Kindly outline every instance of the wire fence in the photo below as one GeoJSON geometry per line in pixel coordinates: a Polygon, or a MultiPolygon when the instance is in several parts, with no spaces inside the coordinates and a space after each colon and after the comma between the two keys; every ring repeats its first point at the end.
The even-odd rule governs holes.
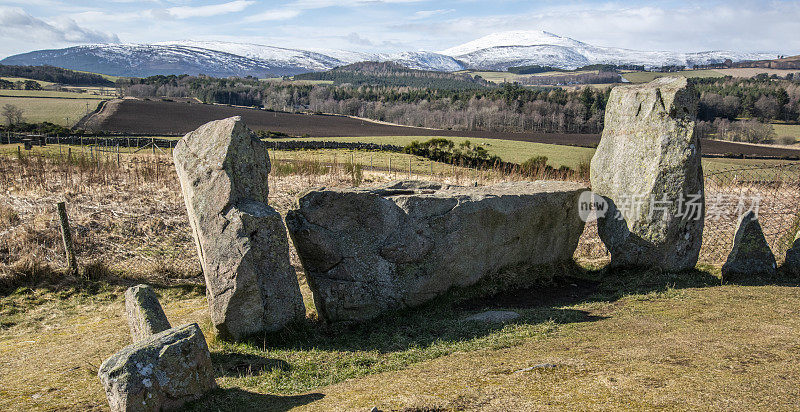
{"type": "MultiPolygon", "coordinates": [[[[800,227],[800,162],[764,163],[752,163],[736,162],[724,167],[717,164],[704,172],[705,196],[705,221],[700,258],[700,263],[723,264],[731,250],[739,217],[751,208],[756,211],[766,238],[780,264],[800,227]]],[[[292,146],[288,151],[272,150],[273,173],[280,173],[282,165],[301,165],[312,162],[323,172],[355,165],[360,170],[388,173],[399,178],[427,177],[453,180],[458,184],[468,183],[487,184],[510,179],[564,179],[557,175],[543,175],[531,176],[505,173],[491,169],[478,169],[437,162],[416,156],[405,155],[394,151],[369,150],[353,147],[344,153],[334,149],[328,152],[298,150],[292,146]]],[[[46,137],[40,144],[58,144],[57,153],[61,154],[63,144],[78,146],[75,155],[92,162],[120,163],[121,148],[125,147],[128,154],[152,152],[156,172],[169,166],[171,149],[175,140],[152,138],[80,138],[46,137]]],[[[588,222],[579,243],[576,258],[600,262],[610,259],[608,251],[598,236],[596,222],[588,222]]],[[[21,136],[11,136],[12,143],[23,143],[21,136]]]]}
{"type": "MultiPolygon", "coordinates": [[[[788,162],[777,164],[732,165],[726,168],[718,168],[704,173],[705,197],[705,220],[699,262],[717,265],[725,262],[732,248],[739,217],[750,210],[756,211],[766,239],[780,264],[784,259],[786,250],[790,248],[796,233],[800,230],[800,163],[788,162]]],[[[579,243],[576,257],[583,260],[600,262],[610,259],[609,253],[597,234],[597,222],[588,222],[579,243]]]]}
{"type": "Polygon", "coordinates": [[[723,263],[731,250],[739,217],[748,210],[756,212],[765,236],[778,261],[782,263],[786,250],[790,247],[800,224],[800,163],[783,163],[768,165],[764,164],[741,167],[734,167],[705,174],[706,217],[701,254],[701,261],[707,263],[723,263]]]}

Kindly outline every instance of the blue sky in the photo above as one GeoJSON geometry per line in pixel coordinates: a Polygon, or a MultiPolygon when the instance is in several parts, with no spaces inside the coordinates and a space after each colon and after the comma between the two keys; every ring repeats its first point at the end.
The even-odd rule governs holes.
{"type": "Polygon", "coordinates": [[[93,1],[33,0],[0,0],[0,57],[43,48],[57,48],[90,43],[142,43],[176,40],[216,40],[255,43],[294,48],[315,49],[333,48],[360,51],[441,50],[497,31],[514,30],[544,30],[592,44],[644,50],[694,51],[712,50],[771,51],[787,54],[800,54],[800,1],[618,1],[525,1],[503,0],[481,1],[369,0],[299,0],[277,1],[243,0],[115,0],[93,1]]]}

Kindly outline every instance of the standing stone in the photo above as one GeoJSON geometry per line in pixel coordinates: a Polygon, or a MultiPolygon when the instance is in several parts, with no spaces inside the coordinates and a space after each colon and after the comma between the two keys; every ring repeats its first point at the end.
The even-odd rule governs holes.
{"type": "Polygon", "coordinates": [[[132,338],[134,342],[148,338],[153,335],[172,328],[163,310],[153,289],[147,285],[138,285],[128,289],[125,294],[126,302],[125,307],[132,338]]]}
{"type": "Polygon", "coordinates": [[[316,309],[323,319],[333,322],[351,322],[368,320],[386,311],[416,306],[431,300],[452,288],[471,285],[486,277],[498,275],[510,284],[523,285],[532,280],[552,277],[558,271],[553,268],[571,262],[585,224],[578,215],[578,199],[586,187],[577,183],[549,181],[511,182],[479,187],[448,186],[429,182],[403,181],[372,188],[325,188],[310,190],[299,198],[295,208],[287,213],[286,221],[312,291],[316,309]]]}
{"type": "Polygon", "coordinates": [[[794,276],[800,276],[800,231],[795,236],[793,243],[791,248],[787,250],[785,259],[783,269],[785,273],[794,276]]]}
{"type": "Polygon", "coordinates": [[[776,260],[766,240],[759,222],[755,213],[750,211],[741,216],[737,227],[732,250],[721,270],[723,281],[738,281],[751,279],[762,275],[773,276],[776,272],[776,260]]]}
{"type": "Polygon", "coordinates": [[[699,257],[704,219],[704,192],[699,139],[694,134],[694,118],[698,102],[697,94],[684,77],[663,77],[646,84],[615,87],[612,91],[606,108],[605,123],[602,138],[591,162],[590,175],[592,190],[609,202],[608,212],[598,220],[598,232],[611,254],[611,267],[634,266],[657,267],[670,271],[693,269],[699,257]]]}
{"type": "Polygon", "coordinates": [[[216,386],[209,350],[202,332],[197,324],[188,324],[153,335],[149,338],[129,345],[103,362],[98,373],[112,411],[150,411],[173,410],[180,408],[186,402],[198,399],[205,393],[216,386]]]}
{"type": "Polygon", "coordinates": [[[288,323],[303,318],[305,313],[296,273],[289,261],[288,239],[282,217],[267,202],[270,165],[266,144],[255,137],[238,116],[208,123],[183,137],[176,145],[173,154],[206,283],[211,319],[221,337],[239,339],[258,332],[278,330],[288,323]]]}

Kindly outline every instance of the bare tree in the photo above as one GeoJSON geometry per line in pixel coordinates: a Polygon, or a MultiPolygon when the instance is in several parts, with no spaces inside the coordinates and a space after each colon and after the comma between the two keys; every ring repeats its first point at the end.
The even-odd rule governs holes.
{"type": "Polygon", "coordinates": [[[12,104],[5,104],[2,109],[2,115],[6,120],[7,125],[11,125],[21,123],[23,119],[23,110],[20,108],[12,104]]]}

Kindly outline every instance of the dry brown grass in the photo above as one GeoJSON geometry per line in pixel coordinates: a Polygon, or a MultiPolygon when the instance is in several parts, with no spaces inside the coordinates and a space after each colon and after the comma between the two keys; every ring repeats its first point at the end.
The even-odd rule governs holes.
{"type": "Polygon", "coordinates": [[[192,260],[194,251],[181,197],[171,164],[166,157],[125,156],[118,166],[113,158],[95,160],[77,153],[70,158],[44,153],[38,155],[25,153],[22,158],[6,157],[0,163],[0,190],[4,193],[2,213],[3,228],[0,232],[0,272],[6,277],[24,272],[25,265],[18,264],[27,259],[56,270],[65,266],[62,243],[55,206],[58,201],[66,200],[79,263],[90,268],[101,264],[128,277],[149,278],[162,275],[167,268],[182,278],[197,276],[197,265],[192,260]]]}
{"type": "MultiPolygon", "coordinates": [[[[59,269],[66,266],[55,204],[66,200],[78,260],[81,265],[103,265],[107,272],[126,278],[170,283],[200,282],[200,270],[176,174],[169,153],[117,154],[52,146],[17,152],[17,146],[5,146],[0,163],[0,192],[5,194],[0,201],[0,282],[7,288],[23,284],[12,279],[46,280],[44,273],[60,276],[59,269]]],[[[276,160],[270,178],[270,204],[283,214],[290,208],[299,193],[311,187],[371,184],[410,177],[405,171],[366,170],[346,162],[319,162],[305,153],[301,158],[276,160]]],[[[453,184],[471,185],[529,178],[524,175],[503,173],[495,169],[479,171],[443,165],[434,169],[434,175],[414,173],[411,178],[427,180],[433,179],[453,184]]],[[[559,177],[543,169],[537,177],[559,177]]],[[[293,255],[293,264],[300,268],[299,260],[293,255]]]]}

